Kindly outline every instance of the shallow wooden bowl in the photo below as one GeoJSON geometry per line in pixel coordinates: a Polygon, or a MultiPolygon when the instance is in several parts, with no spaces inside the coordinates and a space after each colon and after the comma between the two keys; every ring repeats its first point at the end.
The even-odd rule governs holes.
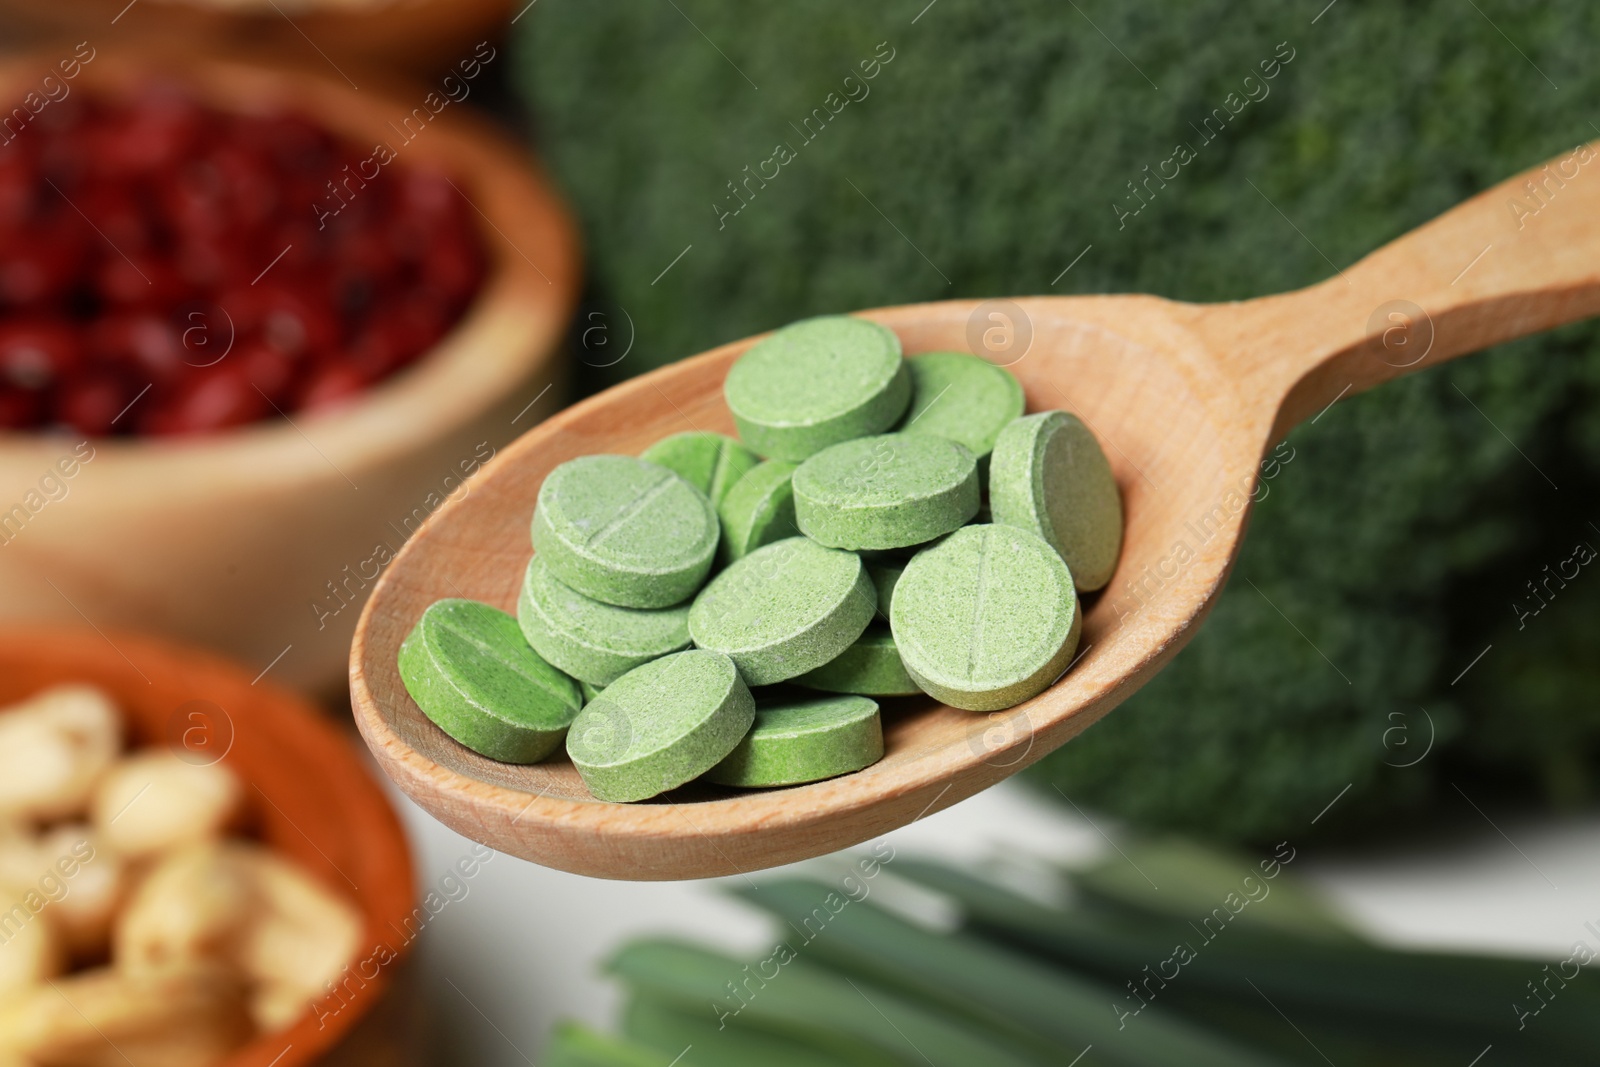
{"type": "MultiPolygon", "coordinates": [[[[354,901],[365,916],[363,955],[383,943],[399,954],[406,950],[400,931],[415,905],[412,861],[398,817],[353,742],[305,700],[265,680],[253,684],[249,671],[216,656],[148,637],[93,629],[0,626],[0,707],[62,682],[89,682],[111,693],[125,714],[130,745],[180,745],[197,754],[212,746],[247,785],[248,824],[265,844],[291,858],[333,890],[354,901]]],[[[311,1063],[334,1046],[379,999],[398,960],[385,965],[339,1009],[308,1014],[288,1030],[259,1039],[226,1060],[226,1067],[292,1067],[311,1063]]]]}
{"type": "Polygon", "coordinates": [[[214,54],[218,50],[238,51],[286,60],[349,67],[352,76],[369,67],[438,74],[471,57],[479,41],[498,42],[513,12],[511,0],[370,0],[345,4],[323,0],[236,0],[232,3],[197,0],[66,0],[42,4],[32,0],[0,0],[0,17],[21,32],[99,43],[112,35],[118,43],[186,41],[192,51],[214,54]]]}
{"type": "MultiPolygon", "coordinates": [[[[181,81],[215,106],[244,110],[279,104],[304,113],[360,144],[394,143],[398,166],[428,164],[443,168],[479,211],[490,270],[476,302],[435,350],[345,407],[186,440],[103,439],[91,442],[94,458],[67,484],[68,494],[0,532],[0,621],[26,619],[145,629],[218,649],[283,682],[314,688],[340,688],[359,602],[389,557],[447,496],[463,494],[462,478],[496,448],[555,408],[562,391],[557,350],[574,303],[580,270],[576,233],[565,208],[527,155],[461,106],[448,106],[414,141],[401,145],[395,130],[416,102],[367,84],[357,93],[340,79],[233,61],[116,55],[103,48],[70,85],[108,92],[152,76],[181,81]]],[[[0,433],[0,522],[39,488],[40,478],[79,444],[78,438],[0,433]]],[[[0,64],[0,97],[20,99],[58,57],[44,53],[0,64]]]]}

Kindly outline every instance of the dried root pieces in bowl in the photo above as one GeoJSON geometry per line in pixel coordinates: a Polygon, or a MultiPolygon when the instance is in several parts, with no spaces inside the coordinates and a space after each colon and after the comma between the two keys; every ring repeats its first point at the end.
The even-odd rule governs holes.
{"type": "Polygon", "coordinates": [[[117,923],[112,956],[127,973],[155,974],[194,963],[215,964],[245,979],[250,1016],[261,1031],[279,1030],[294,1022],[327,981],[339,975],[357,949],[360,926],[353,909],[285,859],[257,845],[235,841],[210,841],[187,846],[164,856],[139,885],[117,923]]]}
{"type": "Polygon", "coordinates": [[[11,1062],[0,1057],[0,1064],[36,1064],[40,1067],[102,1067],[131,1062],[142,1067],[206,1067],[219,1061],[253,1035],[238,977],[217,968],[191,967],[153,974],[129,974],[112,965],[85,971],[9,998],[0,1007],[0,1032],[14,1051],[11,1062]]]}
{"type": "Polygon", "coordinates": [[[222,763],[194,764],[167,750],[153,749],[127,756],[106,772],[94,792],[91,804],[92,818],[110,847],[128,859],[146,858],[218,836],[238,811],[243,790],[236,776],[222,763]]]}
{"type": "Polygon", "coordinates": [[[229,831],[239,826],[245,788],[225,763],[197,764],[156,746],[125,752],[121,714],[106,694],[87,686],[62,686],[0,711],[0,1067],[88,1067],[133,1062],[142,1067],[208,1067],[260,1034],[282,1030],[297,1021],[356,954],[362,926],[358,909],[286,857],[229,831]]]}
{"type": "MultiPolygon", "coordinates": [[[[129,882],[128,862],[105,846],[98,832],[90,825],[73,821],[39,832],[13,825],[0,832],[0,895],[14,911],[13,898],[33,915],[35,905],[49,909],[48,927],[53,935],[53,943],[70,959],[90,961],[102,956],[110,942],[111,922],[129,882]]],[[[4,937],[15,914],[0,915],[0,937],[4,937]]]]}
{"type": "Polygon", "coordinates": [[[123,743],[121,718],[112,702],[101,692],[88,686],[63,686],[50,689],[0,714],[0,819],[19,821],[44,821],[80,815],[85,811],[90,792],[115,759],[123,743]]]}

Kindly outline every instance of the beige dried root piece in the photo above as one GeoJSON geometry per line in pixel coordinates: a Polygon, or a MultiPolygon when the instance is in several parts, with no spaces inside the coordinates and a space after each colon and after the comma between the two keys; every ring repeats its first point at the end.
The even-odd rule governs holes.
{"type": "Polygon", "coordinates": [[[291,1025],[356,956],[363,930],[362,916],[352,903],[322,885],[296,864],[264,848],[241,849],[241,858],[253,869],[265,908],[245,934],[240,961],[246,972],[257,984],[251,998],[252,1015],[263,1030],[274,1031],[291,1025]]]}
{"type": "Polygon", "coordinates": [[[92,820],[107,847],[128,858],[141,858],[220,835],[239,810],[244,792],[237,776],[224,764],[194,764],[167,750],[146,750],[127,756],[108,769],[93,793],[92,820]]]}
{"type": "Polygon", "coordinates": [[[29,912],[47,921],[59,935],[65,950],[75,959],[92,960],[104,955],[108,948],[111,920],[128,884],[127,864],[98,841],[95,831],[85,824],[62,824],[39,835],[19,827],[0,829],[0,887],[15,895],[29,912]]]}
{"type": "Polygon", "coordinates": [[[36,839],[30,827],[16,822],[0,821],[0,884],[9,892],[17,892],[24,889],[35,880],[40,872],[34,869],[36,839]]]}
{"type": "Polygon", "coordinates": [[[199,966],[136,974],[109,967],[84,971],[0,1000],[0,1058],[8,1053],[33,1067],[123,1067],[130,1062],[142,1067],[210,1067],[253,1035],[242,981],[225,969],[199,966]]]}
{"type": "Polygon", "coordinates": [[[65,955],[59,935],[50,924],[28,907],[19,894],[7,889],[0,892],[0,1004],[4,1004],[14,996],[60,973],[64,967],[65,955]]]}
{"type": "Polygon", "coordinates": [[[358,910],[291,862],[262,847],[241,841],[192,846],[163,858],[135,891],[117,925],[113,952],[119,966],[134,971],[169,967],[189,961],[207,961],[229,967],[245,978],[252,1018],[263,1031],[276,1031],[293,1023],[355,955],[363,926],[358,910]]]}
{"type": "Polygon", "coordinates": [[[43,691],[25,701],[0,711],[0,820],[38,822],[79,816],[86,810],[91,791],[122,747],[122,722],[116,707],[105,693],[88,685],[63,685],[43,691]]]}
{"type": "Polygon", "coordinates": [[[64,890],[42,913],[59,933],[68,952],[74,959],[95,959],[109,951],[111,922],[131,883],[129,864],[119,855],[104,845],[96,831],[86,824],[64,824],[48,831],[37,840],[36,857],[40,884],[59,878],[64,890]]]}
{"type": "Polygon", "coordinates": [[[158,860],[134,890],[114,927],[113,957],[119,967],[137,972],[158,971],[185,964],[207,963],[229,966],[237,955],[240,938],[257,905],[255,888],[248,873],[220,843],[205,843],[178,850],[158,860]]]}

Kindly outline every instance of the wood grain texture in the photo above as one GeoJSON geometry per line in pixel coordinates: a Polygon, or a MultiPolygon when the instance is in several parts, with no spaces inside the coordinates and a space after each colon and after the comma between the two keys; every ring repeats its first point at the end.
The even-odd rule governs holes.
{"type": "MultiPolygon", "coordinates": [[[[462,108],[449,108],[412,143],[403,143],[393,128],[421,98],[421,91],[368,84],[358,93],[336,76],[162,54],[121,55],[104,48],[73,84],[73,92],[113,92],[158,74],[224,109],[288,108],[313,118],[360,145],[394,143],[398,166],[436,166],[445,171],[474,204],[489,265],[483,289],[454,329],[417,363],[373,387],[348,406],[189,439],[101,439],[64,499],[48,504],[0,546],[0,620],[79,622],[151,630],[224,651],[259,670],[294,646],[273,669],[273,677],[304,687],[342,689],[355,607],[320,621],[312,603],[332,599],[325,583],[346,581],[345,567],[359,569],[381,540],[397,548],[427,513],[428,494],[449,492],[460,483],[443,481],[484,442],[495,448],[555,408],[564,362],[554,357],[575,300],[580,269],[576,234],[564,207],[525,153],[462,108]]],[[[0,433],[0,514],[16,506],[60,457],[71,453],[78,437],[0,433]]],[[[0,64],[0,96],[19,96],[56,57],[44,54],[0,64]]]]}
{"type": "MultiPolygon", "coordinates": [[[[1128,537],[1116,573],[1105,591],[1089,599],[1079,662],[1050,689],[1016,708],[984,716],[917,699],[885,704],[887,756],[863,772],[803,787],[746,793],[697,785],[639,806],[595,803],[565,760],[518,768],[478,758],[435,729],[409,699],[396,673],[394,653],[423,608],[439,597],[468,595],[513,611],[517,581],[530,553],[527,526],[541,478],[559,462],[592,452],[636,453],[663,434],[690,429],[732,432],[720,385],[729,365],[756,339],[745,339],[635,379],[562,413],[520,439],[475,479],[470,496],[440,511],[407,547],[368,603],[352,648],[351,679],[358,724],[384,769],[418,802],[462,833],[536,862],[594,876],[641,879],[705,877],[751,871],[856,844],[965,798],[1024,767],[1085,729],[1149,680],[1192,637],[1225,581],[1243,532],[1261,456],[1287,430],[1343,396],[1503,340],[1594,314],[1600,307],[1600,178],[1582,169],[1531,219],[1509,209],[1526,176],[1483,194],[1314,288],[1226,306],[1184,305],[1147,296],[1020,298],[1013,303],[1032,330],[1031,348],[1010,367],[1024,385],[1029,411],[1059,407],[1082,416],[1104,444],[1124,499],[1128,537]]],[[[908,353],[968,347],[969,323],[995,309],[976,300],[863,311],[898,332],[908,353]]]]}
{"type": "MultiPolygon", "coordinates": [[[[289,857],[333,891],[355,902],[365,918],[362,957],[382,942],[402,954],[406,945],[397,931],[411,918],[415,897],[411,856],[399,819],[354,744],[309,703],[266,680],[252,685],[251,675],[219,657],[132,634],[83,628],[0,627],[0,707],[56,684],[87,681],[109,692],[124,713],[130,745],[182,744],[182,732],[194,723],[183,709],[192,701],[208,702],[203,726],[217,743],[227,745],[223,760],[244,782],[249,827],[264,843],[289,857]]],[[[393,962],[360,987],[350,982],[347,1007],[305,1017],[290,1029],[253,1042],[228,1059],[224,1067],[302,1067],[334,1047],[383,994],[393,962]]]]}
{"type": "Polygon", "coordinates": [[[425,76],[447,73],[461,60],[470,59],[479,41],[499,42],[514,11],[510,0],[296,0],[276,4],[263,0],[146,0],[130,5],[127,0],[71,0],[61,3],[0,0],[0,22],[16,36],[100,43],[113,25],[118,42],[161,46],[182,40],[192,54],[248,54],[267,60],[322,66],[336,63],[362,84],[364,71],[402,68],[425,76]]]}

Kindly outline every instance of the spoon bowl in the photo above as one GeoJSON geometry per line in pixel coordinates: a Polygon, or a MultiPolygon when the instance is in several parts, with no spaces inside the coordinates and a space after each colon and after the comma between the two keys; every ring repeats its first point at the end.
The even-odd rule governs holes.
{"type": "Polygon", "coordinates": [[[1532,181],[1596,149],[1589,147],[1487,191],[1313,288],[1233,304],[1195,305],[1136,295],[961,300],[861,312],[897,332],[908,355],[939,349],[972,350],[1008,367],[1024,386],[1028,410],[1067,409],[1091,426],[1107,454],[1122,494],[1127,532],[1117,569],[1105,590],[1087,597],[1079,659],[1050,689],[1021,705],[988,715],[952,709],[926,697],[884,703],[885,758],[862,772],[783,790],[742,791],[695,784],[640,805],[596,802],[563,756],[529,767],[498,763],[469,752],[428,721],[404,690],[395,663],[399,645],[429,603],[452,595],[478,599],[512,612],[530,549],[527,526],[543,476],[561,462],[590,453],[637,454],[660,437],[683,430],[735,432],[721,393],[727,369],[757,338],[746,338],[636,378],[571,408],[524,435],[470,481],[468,493],[437,511],[400,553],[366,605],[351,652],[352,693],[357,723],[383,769],[418,803],[466,836],[543,865],[604,878],[663,879],[722,876],[778,865],[864,841],[968,797],[1027,766],[1085,729],[1147,682],[1192,636],[1222,588],[1244,532],[1263,454],[1297,424],[1354,392],[1486,346],[1600,313],[1600,180],[1570,177],[1534,218],[1506,207],[1532,181]]]}

